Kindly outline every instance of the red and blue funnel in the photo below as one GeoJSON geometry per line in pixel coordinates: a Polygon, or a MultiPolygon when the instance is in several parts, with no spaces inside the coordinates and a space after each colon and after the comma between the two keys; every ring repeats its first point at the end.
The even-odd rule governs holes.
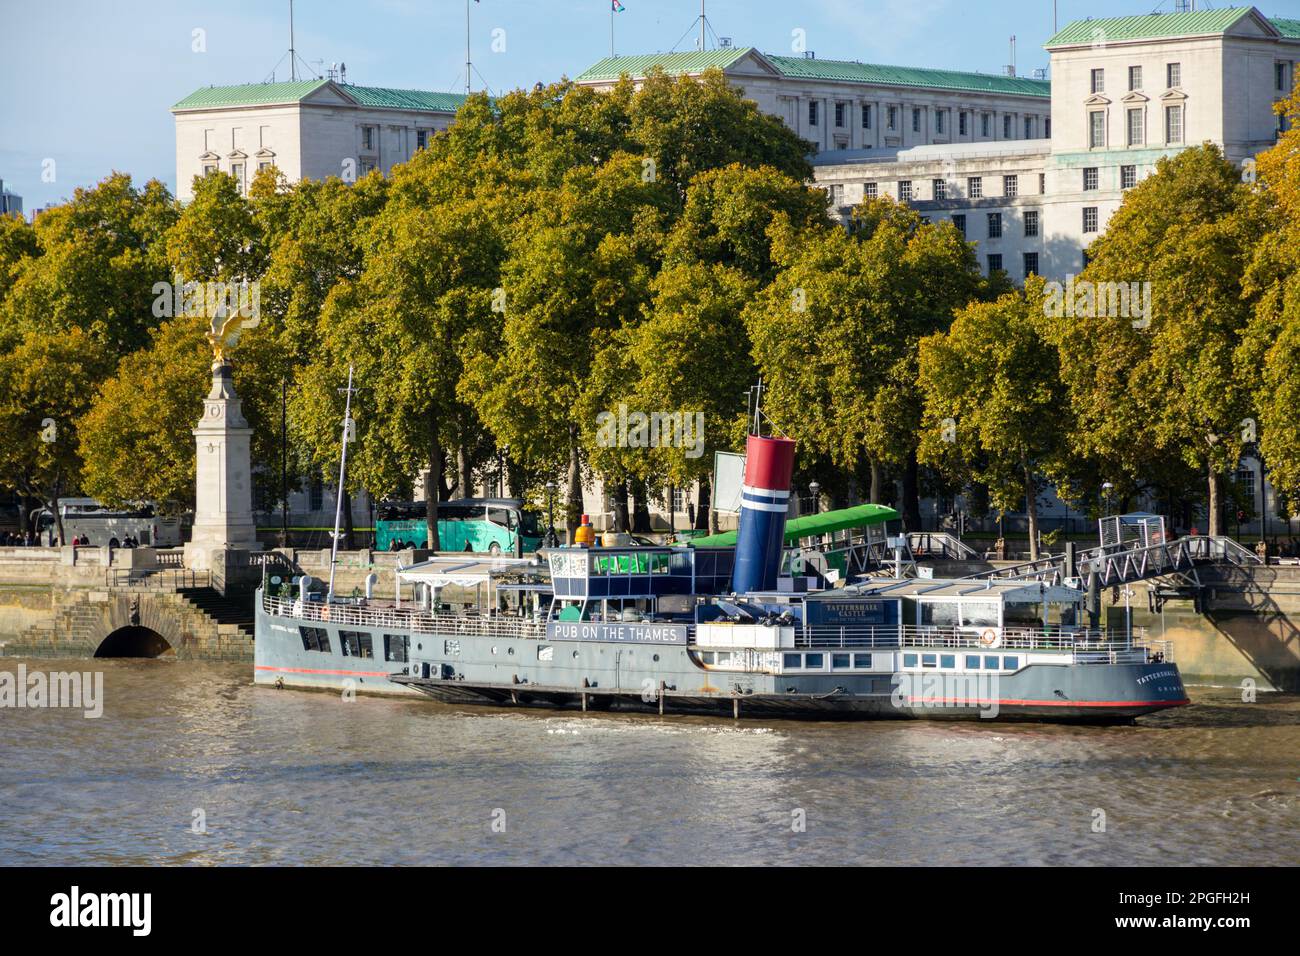
{"type": "Polygon", "coordinates": [[[766,437],[750,434],[747,439],[746,460],[732,584],[733,592],[739,594],[754,591],[770,591],[776,588],[784,547],[784,535],[792,477],[796,443],[789,439],[766,437]]]}

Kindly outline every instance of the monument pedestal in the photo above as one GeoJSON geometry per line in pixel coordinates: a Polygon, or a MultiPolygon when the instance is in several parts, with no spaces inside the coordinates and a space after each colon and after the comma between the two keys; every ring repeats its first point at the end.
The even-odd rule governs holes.
{"type": "Polygon", "coordinates": [[[233,388],[230,363],[220,359],[212,365],[212,387],[205,401],[203,418],[192,431],[196,441],[196,500],[192,539],[184,548],[185,565],[191,570],[224,570],[227,558],[222,552],[259,550],[251,504],[251,464],[250,447],[252,432],[242,414],[241,403],[233,388]]]}

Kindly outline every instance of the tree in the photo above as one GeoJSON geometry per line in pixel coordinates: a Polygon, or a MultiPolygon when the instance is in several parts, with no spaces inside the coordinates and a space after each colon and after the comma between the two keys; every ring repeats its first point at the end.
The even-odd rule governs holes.
{"type": "Polygon", "coordinates": [[[1003,511],[1017,510],[1023,500],[1028,514],[1031,560],[1038,560],[1038,497],[1050,478],[1062,473],[1068,441],[1069,405],[1060,374],[1058,352],[1044,333],[1042,280],[1032,277],[1023,291],[1010,292],[991,303],[973,303],[958,312],[948,331],[932,334],[919,342],[919,379],[924,398],[924,414],[920,448],[920,459],[948,474],[987,483],[994,505],[1003,511]]]}
{"type": "Polygon", "coordinates": [[[78,454],[78,422],[93,393],[89,383],[97,382],[112,366],[112,354],[107,344],[75,326],[57,333],[29,330],[14,346],[0,355],[0,436],[0,484],[41,502],[55,518],[60,544],[63,540],[63,529],[57,501],[78,482],[81,464],[78,454]]]}
{"type": "Polygon", "coordinates": [[[1057,320],[1052,335],[1062,354],[1061,367],[1077,417],[1072,443],[1077,454],[1102,461],[1117,486],[1135,487],[1147,476],[1167,472],[1169,459],[1200,472],[1206,480],[1210,534],[1222,534],[1221,475],[1240,458],[1242,422],[1250,416],[1252,387],[1238,375],[1233,360],[1251,314],[1250,302],[1243,296],[1242,278],[1261,225],[1257,200],[1241,185],[1239,172],[1208,144],[1159,161],[1155,173],[1127,193],[1104,235],[1089,246],[1090,263],[1074,285],[1057,290],[1050,308],[1057,320]]]}
{"type": "Polygon", "coordinates": [[[1300,300],[1300,88],[1276,107],[1289,121],[1277,144],[1257,157],[1258,197],[1263,204],[1264,223],[1243,283],[1244,291],[1256,304],[1236,359],[1237,374],[1245,383],[1253,383],[1252,396],[1258,415],[1256,434],[1242,436],[1248,441],[1255,437],[1280,506],[1290,515],[1300,510],[1300,403],[1300,300]]]}
{"type": "Polygon", "coordinates": [[[860,209],[853,233],[836,228],[796,231],[780,218],[774,227],[773,256],[779,272],[745,312],[755,360],[766,385],[765,409],[773,421],[813,453],[826,456],[838,469],[871,471],[871,500],[880,501],[883,467],[905,468],[905,513],[910,526],[919,526],[915,464],[916,435],[920,422],[920,395],[916,387],[915,351],[918,338],[947,326],[953,310],[985,291],[972,248],[950,224],[922,224],[915,213],[888,200],[869,201],[860,209]]]}

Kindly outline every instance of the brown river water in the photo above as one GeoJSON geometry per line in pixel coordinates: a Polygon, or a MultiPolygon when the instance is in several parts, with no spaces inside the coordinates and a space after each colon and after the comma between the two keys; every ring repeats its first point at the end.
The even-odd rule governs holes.
{"type": "Polygon", "coordinates": [[[1119,727],[908,721],[815,723],[500,710],[264,688],[252,687],[249,666],[166,661],[1,661],[0,671],[103,671],[104,715],[90,720],[74,709],[0,709],[0,864],[892,864],[1275,865],[1300,863],[1300,697],[1265,694],[1249,705],[1234,690],[1193,690],[1194,705],[1119,727]]]}

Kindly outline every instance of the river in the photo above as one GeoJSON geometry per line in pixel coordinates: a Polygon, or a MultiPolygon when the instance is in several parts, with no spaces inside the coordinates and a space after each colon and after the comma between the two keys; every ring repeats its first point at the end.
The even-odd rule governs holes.
{"type": "Polygon", "coordinates": [[[0,671],[103,671],[104,715],[91,720],[75,709],[0,709],[0,864],[970,864],[995,866],[1011,864],[1297,864],[1300,855],[1300,697],[1263,694],[1252,704],[1230,690],[1193,690],[1195,705],[1120,727],[906,721],[814,723],[499,710],[252,687],[249,666],[161,660],[3,661],[0,671]]]}

